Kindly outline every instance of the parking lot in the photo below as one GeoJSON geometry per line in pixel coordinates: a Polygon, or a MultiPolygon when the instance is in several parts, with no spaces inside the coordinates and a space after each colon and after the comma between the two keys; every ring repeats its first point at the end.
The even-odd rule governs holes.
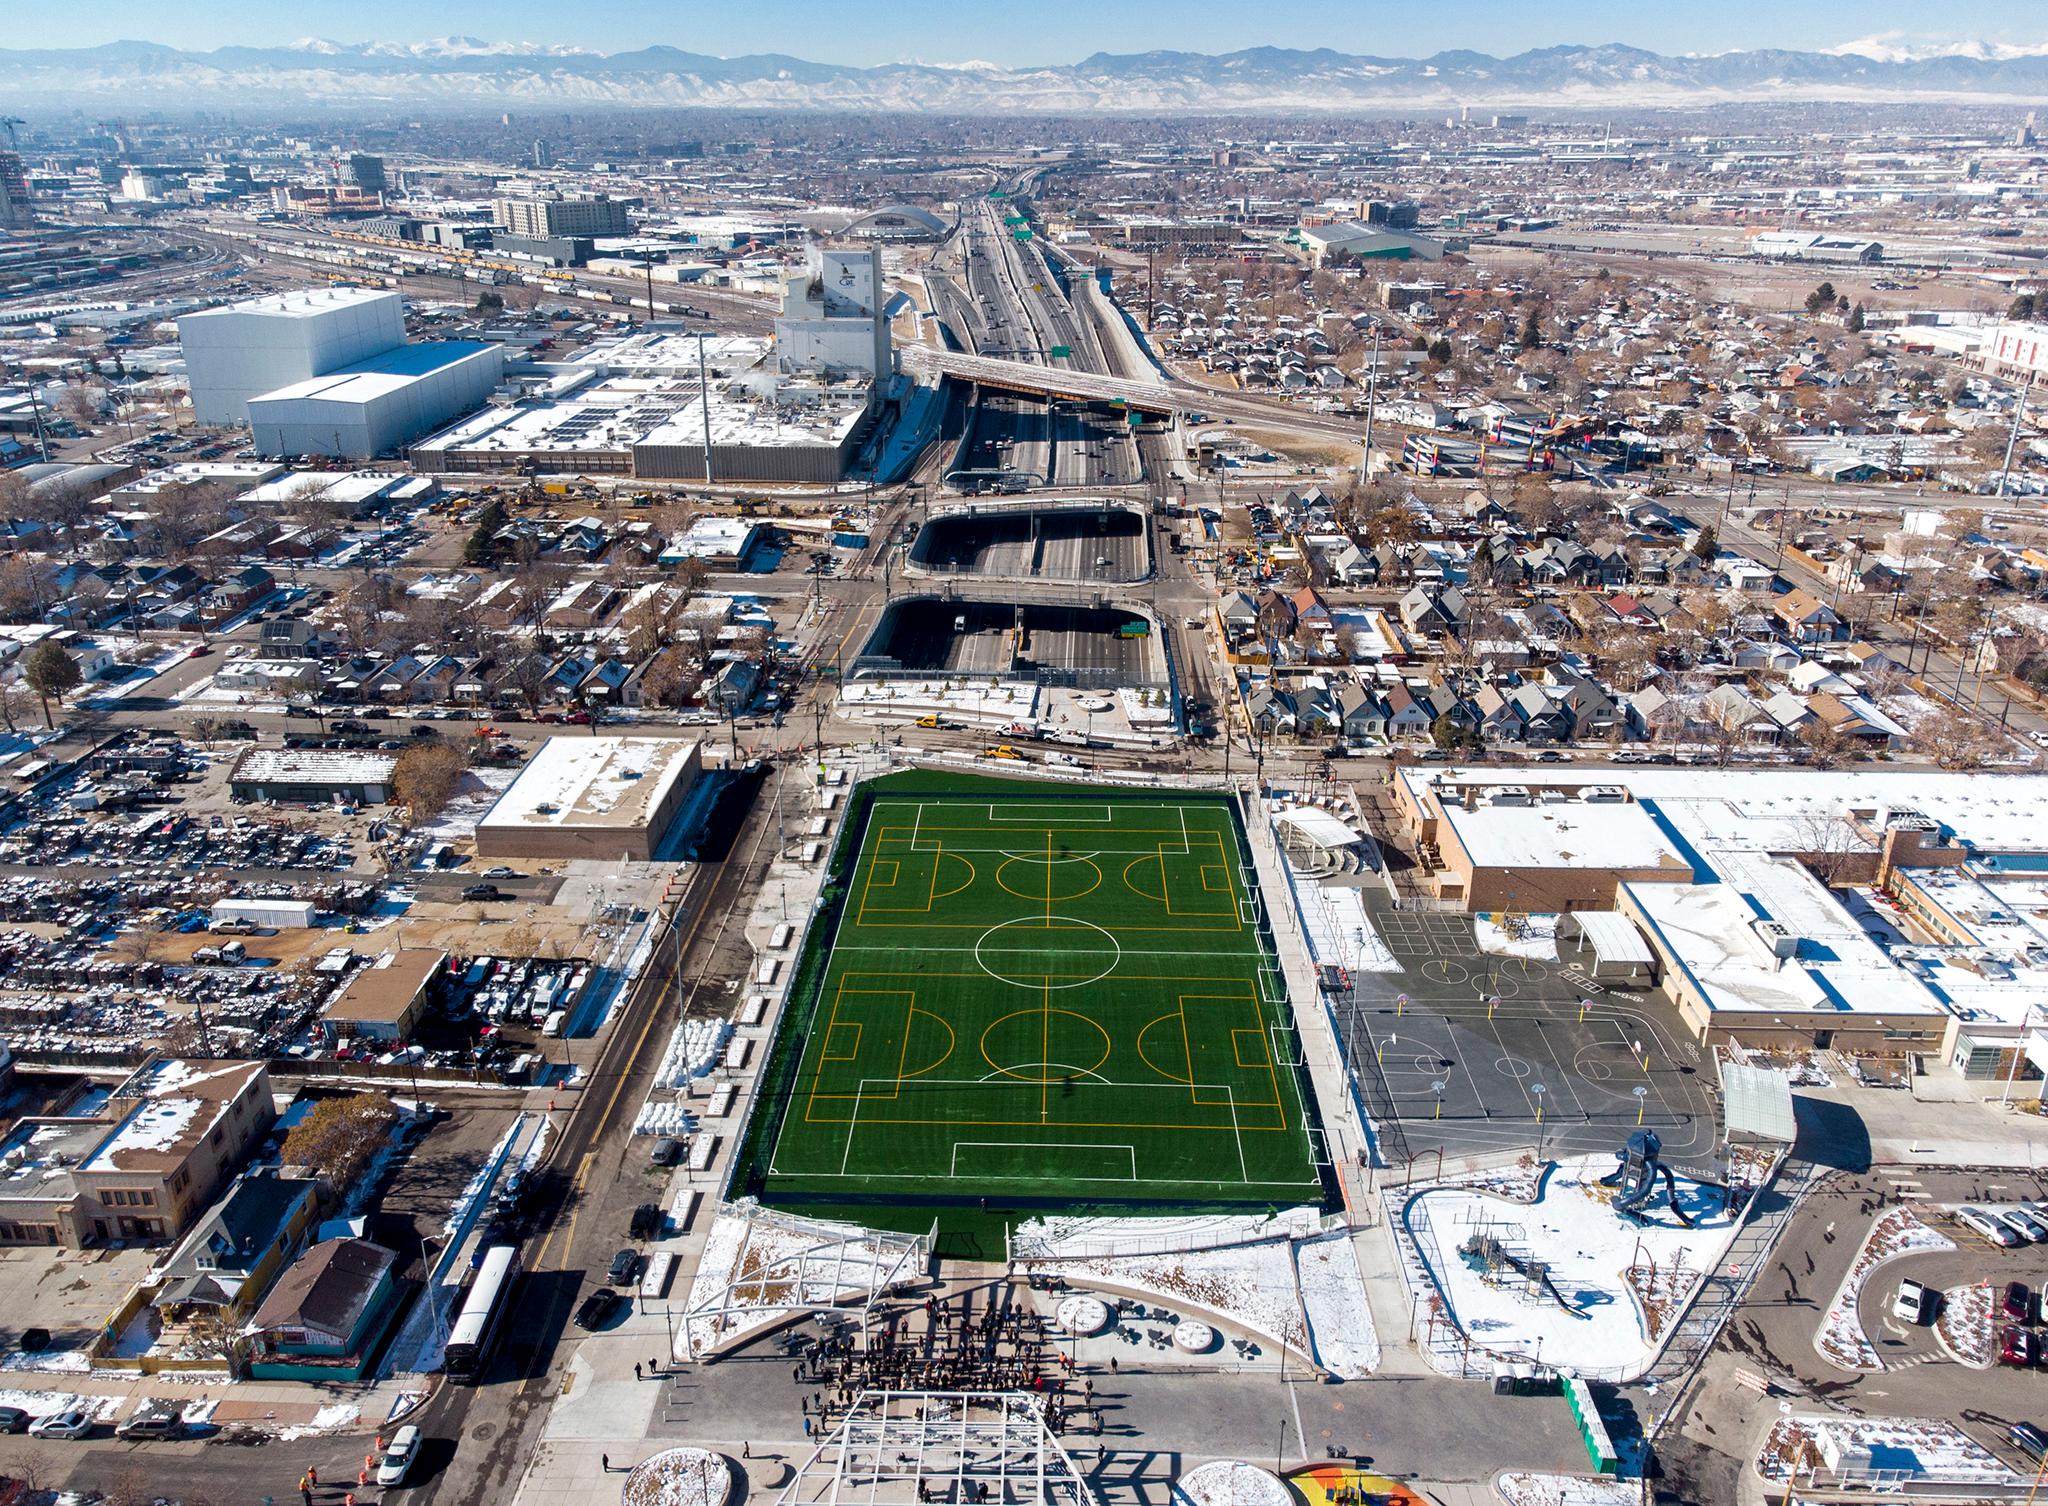
{"type": "Polygon", "coordinates": [[[1967,1233],[1944,1214],[1954,1203],[1996,1204],[2048,1196],[2048,1179],[2016,1171],[1903,1167],[1842,1174],[1817,1185],[1800,1207],[1710,1356],[1682,1428],[1660,1444],[1668,1478],[1684,1483],[1699,1500],[1735,1499],[1734,1480],[1747,1469],[1756,1444],[1783,1406],[1869,1416],[1950,1419],[2029,1479],[2037,1465],[2008,1444],[2004,1431],[2015,1420],[2048,1424],[2048,1371],[1996,1365],[1982,1370],[1955,1363],[1940,1350],[1929,1330],[1891,1318],[1891,1299],[1905,1277],[1944,1287],[2021,1279],[2037,1289],[2048,1281],[2048,1243],[2003,1250],[1967,1233]],[[1831,1364],[1815,1348],[1815,1339],[1874,1219],[1901,1203],[1958,1244],[1956,1251],[1905,1256],[1878,1266],[1866,1280],[1859,1312],[1885,1369],[1857,1372],[1831,1364]],[[1773,1395],[1762,1395],[1745,1377],[1772,1381],[1773,1395]]]}
{"type": "Polygon", "coordinates": [[[1367,900],[1372,921],[1403,971],[1358,974],[1355,995],[1339,1008],[1346,1041],[1393,1160],[1440,1150],[1452,1156],[1539,1146],[1550,1156],[1619,1149],[1639,1123],[1662,1137],[1666,1160],[1704,1167],[1715,1143],[1714,1109],[1700,1070],[1698,1048],[1684,1032],[1673,1008],[1659,996],[1605,988],[1555,961],[1484,953],[1475,940],[1473,916],[1448,912],[1391,910],[1384,900],[1367,900]]]}

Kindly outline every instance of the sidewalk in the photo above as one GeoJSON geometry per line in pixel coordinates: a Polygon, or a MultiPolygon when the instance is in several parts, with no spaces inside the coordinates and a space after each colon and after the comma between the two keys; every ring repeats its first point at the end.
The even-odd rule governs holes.
{"type": "Polygon", "coordinates": [[[370,1385],[317,1389],[300,1382],[232,1381],[224,1372],[134,1377],[83,1372],[12,1369],[0,1373],[0,1392],[6,1392],[9,1403],[35,1411],[34,1398],[78,1397],[106,1419],[122,1419],[148,1400],[184,1407],[208,1406],[202,1417],[216,1427],[253,1426],[267,1430],[368,1431],[382,1426],[398,1411],[409,1411],[433,1391],[433,1381],[413,1378],[394,1379],[370,1385]]]}

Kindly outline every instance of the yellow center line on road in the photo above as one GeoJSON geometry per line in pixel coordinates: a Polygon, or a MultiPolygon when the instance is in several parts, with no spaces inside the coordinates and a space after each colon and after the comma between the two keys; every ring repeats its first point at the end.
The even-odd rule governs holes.
{"type": "MultiPolygon", "coordinates": [[[[638,1060],[656,1021],[663,1012],[657,1004],[650,1008],[598,1117],[600,1131],[615,1109],[630,1075],[631,1064],[638,1060]]],[[[664,986],[664,993],[675,988],[684,954],[694,942],[710,905],[700,904],[688,938],[679,938],[664,986]]],[[[571,1183],[570,1195],[572,1199],[580,1198],[596,1155],[594,1148],[586,1152],[571,1183]]],[[[535,1256],[532,1269],[540,1269],[554,1242],[555,1231],[552,1227],[535,1256]]],[[[563,1242],[565,1250],[573,1248],[573,1237],[580,1209],[573,1206],[563,1242]]]]}

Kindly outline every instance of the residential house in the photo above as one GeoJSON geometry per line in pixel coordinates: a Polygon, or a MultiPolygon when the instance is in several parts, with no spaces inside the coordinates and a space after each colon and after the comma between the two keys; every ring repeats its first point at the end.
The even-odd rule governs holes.
{"type": "Polygon", "coordinates": [[[260,1380],[319,1380],[347,1382],[361,1381],[384,1333],[400,1309],[396,1253],[361,1237],[328,1238],[303,1252],[274,1284],[243,1330],[249,1342],[248,1372],[260,1380]]]}
{"type": "Polygon", "coordinates": [[[1433,719],[1431,707],[1418,699],[1406,684],[1395,684],[1387,690],[1384,701],[1386,713],[1386,733],[1391,738],[1419,738],[1429,736],[1433,719]]]}
{"type": "Polygon", "coordinates": [[[1801,644],[1832,642],[1844,636],[1843,622],[1831,607],[1803,589],[1796,588],[1784,594],[1773,598],[1767,603],[1766,611],[1774,627],[1789,641],[1801,644]]]}
{"type": "Polygon", "coordinates": [[[1435,589],[1418,584],[1403,594],[1397,603],[1397,609],[1405,626],[1413,633],[1444,634],[1456,632],[1462,623],[1466,608],[1465,596],[1455,587],[1435,589]]]}
{"type": "Polygon", "coordinates": [[[1334,693],[1340,732],[1347,741],[1358,742],[1384,739],[1387,735],[1388,717],[1385,705],[1372,690],[1353,682],[1340,685],[1334,693]]]}
{"type": "Polygon", "coordinates": [[[1701,714],[1745,744],[1768,745],[1782,740],[1782,725],[1739,686],[1725,683],[1712,691],[1701,701],[1701,714]]]}
{"type": "Polygon", "coordinates": [[[1533,682],[1515,687],[1507,698],[1511,709],[1521,723],[1521,741],[1538,746],[1571,742],[1573,735],[1573,718],[1570,708],[1557,699],[1548,687],[1533,682]]]}
{"type": "Polygon", "coordinates": [[[234,1330],[305,1244],[320,1215],[321,1185],[315,1178],[282,1175],[266,1167],[240,1176],[165,1258],[150,1270],[149,1281],[156,1289],[149,1300],[167,1326],[208,1318],[234,1330]]]}

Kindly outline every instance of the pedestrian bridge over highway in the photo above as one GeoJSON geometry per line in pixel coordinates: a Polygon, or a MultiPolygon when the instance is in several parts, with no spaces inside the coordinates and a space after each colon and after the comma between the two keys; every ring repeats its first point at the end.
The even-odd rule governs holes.
{"type": "Polygon", "coordinates": [[[914,374],[946,377],[980,386],[1045,398],[1096,403],[1120,403],[1132,411],[1151,416],[1169,417],[1188,408],[1207,405],[1201,397],[1180,398],[1172,388],[1156,382],[1082,372],[1023,361],[942,351],[925,346],[900,346],[903,366],[914,374]]]}

